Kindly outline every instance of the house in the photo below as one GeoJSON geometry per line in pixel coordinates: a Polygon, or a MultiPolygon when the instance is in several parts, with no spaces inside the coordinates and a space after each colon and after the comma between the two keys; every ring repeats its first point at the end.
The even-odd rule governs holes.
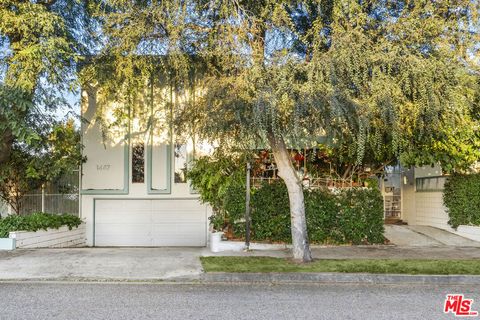
{"type": "MultiPolygon", "coordinates": [[[[82,92],[82,131],[84,154],[88,160],[82,165],[80,205],[82,218],[86,221],[87,246],[206,246],[209,223],[210,208],[199,201],[199,197],[190,186],[186,177],[190,160],[204,152],[209,152],[206,147],[194,139],[194,132],[173,132],[170,120],[177,111],[195,102],[195,94],[188,88],[177,88],[161,78],[153,81],[132,101],[103,92],[101,87],[93,85],[85,86],[82,92]]],[[[387,173],[380,186],[384,196],[386,218],[393,217],[413,225],[426,225],[444,229],[474,240],[480,240],[480,227],[461,226],[455,231],[448,224],[448,215],[443,204],[443,185],[446,179],[439,166],[407,169],[399,167],[387,173]]]]}
{"type": "Polygon", "coordinates": [[[381,184],[381,190],[385,200],[385,211],[386,219],[397,218],[411,225],[431,226],[445,230],[473,240],[480,241],[480,227],[476,226],[469,226],[461,225],[455,230],[448,224],[449,218],[446,208],[443,203],[443,191],[445,182],[448,176],[443,175],[441,167],[437,165],[433,166],[416,167],[408,169],[399,167],[389,169],[381,184]]]}
{"type": "Polygon", "coordinates": [[[173,131],[167,117],[174,116],[174,112],[192,98],[191,92],[185,89],[181,90],[159,83],[151,83],[135,101],[127,101],[106,96],[99,87],[87,86],[83,89],[81,109],[83,118],[81,130],[84,148],[83,152],[87,159],[82,167],[81,182],[81,216],[86,222],[87,245],[92,246],[206,246],[207,242],[208,217],[210,209],[199,201],[199,197],[190,186],[185,176],[189,160],[201,151],[201,145],[196,148],[194,140],[187,135],[173,131]]]}

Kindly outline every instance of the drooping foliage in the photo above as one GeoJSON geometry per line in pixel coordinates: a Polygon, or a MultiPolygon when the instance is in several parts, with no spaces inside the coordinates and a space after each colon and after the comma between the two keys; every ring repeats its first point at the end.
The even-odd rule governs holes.
{"type": "Polygon", "coordinates": [[[467,0],[454,1],[326,0],[284,1],[208,0],[136,1],[111,0],[113,13],[105,15],[105,34],[108,44],[105,54],[112,62],[115,70],[106,84],[108,90],[119,92],[118,78],[126,87],[125,94],[134,96],[142,90],[135,90],[133,85],[143,86],[153,75],[151,62],[157,59],[138,59],[139,55],[166,55],[166,67],[175,83],[185,83],[195,69],[189,62],[193,58],[200,61],[202,72],[195,86],[198,93],[195,102],[178,115],[177,123],[193,125],[201,138],[248,149],[258,143],[272,148],[279,175],[285,182],[288,190],[292,228],[293,255],[296,260],[310,261],[305,213],[305,203],[301,185],[302,178],[293,168],[287,148],[316,143],[320,137],[342,152],[342,156],[356,164],[362,164],[367,157],[374,162],[384,163],[399,157],[404,165],[441,163],[446,170],[467,166],[478,158],[479,123],[472,115],[477,87],[478,69],[476,65],[479,34],[479,2],[467,0]]]}
{"type": "Polygon", "coordinates": [[[315,142],[321,136],[328,137],[327,143],[349,162],[386,162],[399,156],[404,165],[441,163],[446,170],[468,166],[479,157],[478,117],[472,116],[479,104],[474,102],[478,91],[477,79],[478,3],[466,0],[453,2],[423,1],[325,1],[263,1],[193,0],[189,1],[157,1],[147,2],[111,1],[114,13],[106,14],[107,53],[116,76],[108,79],[118,87],[118,78],[129,84],[130,94],[135,94],[132,85],[143,86],[159,60],[138,57],[163,55],[162,66],[172,71],[179,83],[191,77],[192,56],[202,63],[202,75],[197,87],[203,89],[194,106],[182,114],[186,123],[196,123],[197,132],[210,140],[260,141],[264,143],[269,132],[282,137],[293,147],[315,142]]]}

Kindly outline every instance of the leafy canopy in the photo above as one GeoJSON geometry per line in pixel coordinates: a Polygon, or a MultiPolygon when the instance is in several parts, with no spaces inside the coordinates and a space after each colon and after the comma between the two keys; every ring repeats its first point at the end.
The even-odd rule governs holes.
{"type": "Polygon", "coordinates": [[[116,0],[109,2],[113,12],[103,15],[107,45],[105,53],[114,69],[110,83],[127,83],[128,94],[135,95],[132,85],[144,86],[154,67],[162,66],[179,83],[190,83],[194,56],[197,71],[196,86],[202,94],[192,104],[183,107],[180,123],[194,124],[198,134],[207,139],[233,142],[238,146],[250,146],[254,143],[265,143],[268,135],[279,137],[292,146],[303,146],[323,137],[347,159],[360,165],[367,155],[370,161],[385,162],[399,156],[404,165],[441,163],[447,170],[456,167],[466,167],[479,158],[479,118],[472,115],[478,107],[475,97],[478,92],[478,55],[476,48],[479,38],[478,2],[466,0],[456,1],[396,1],[380,0],[358,1],[351,0],[261,1],[221,0],[131,1],[116,0]],[[162,63],[146,57],[166,56],[162,63]]]}
{"type": "Polygon", "coordinates": [[[0,0],[0,150],[0,164],[8,160],[12,146],[16,143],[36,144],[41,142],[40,131],[54,122],[51,114],[56,110],[69,108],[69,104],[65,97],[67,93],[75,91],[76,81],[76,68],[81,57],[94,53],[97,47],[98,31],[99,25],[93,14],[101,7],[101,1],[89,0],[85,1],[71,0],[0,0]]]}

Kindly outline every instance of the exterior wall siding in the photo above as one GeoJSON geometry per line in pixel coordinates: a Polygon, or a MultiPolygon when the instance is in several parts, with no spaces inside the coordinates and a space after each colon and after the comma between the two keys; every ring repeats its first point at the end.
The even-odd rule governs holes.
{"type": "Polygon", "coordinates": [[[415,185],[415,179],[419,178],[440,176],[442,168],[436,167],[424,167],[406,171],[402,174],[406,179],[406,184],[402,180],[402,219],[410,225],[422,225],[434,227],[448,231],[472,240],[480,241],[480,227],[476,226],[467,226],[461,225],[455,231],[448,223],[449,219],[447,209],[443,203],[443,191],[417,191],[415,185]]]}
{"type": "Polygon", "coordinates": [[[416,223],[415,219],[416,217],[415,187],[414,170],[410,169],[402,174],[401,180],[401,191],[402,207],[401,205],[402,211],[402,220],[412,225],[416,223]]]}
{"type": "Polygon", "coordinates": [[[449,218],[444,205],[443,204],[443,192],[417,192],[415,196],[416,211],[416,215],[415,224],[420,225],[428,225],[444,229],[451,229],[448,223],[449,218]]]}

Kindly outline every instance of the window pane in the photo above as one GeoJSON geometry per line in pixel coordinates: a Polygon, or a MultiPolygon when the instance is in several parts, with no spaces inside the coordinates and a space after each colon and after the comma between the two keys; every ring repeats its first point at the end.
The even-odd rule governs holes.
{"type": "Polygon", "coordinates": [[[184,144],[176,143],[174,149],[174,176],[175,174],[174,181],[176,183],[186,183],[187,163],[187,148],[186,144],[184,144]]]}
{"type": "Polygon", "coordinates": [[[135,143],[132,147],[132,183],[144,183],[144,175],[145,161],[144,157],[145,153],[145,147],[143,142],[139,143],[135,143]]]}
{"type": "Polygon", "coordinates": [[[426,177],[422,178],[417,178],[416,181],[416,190],[419,191],[440,191],[444,189],[444,185],[445,183],[446,177],[426,177]]]}

